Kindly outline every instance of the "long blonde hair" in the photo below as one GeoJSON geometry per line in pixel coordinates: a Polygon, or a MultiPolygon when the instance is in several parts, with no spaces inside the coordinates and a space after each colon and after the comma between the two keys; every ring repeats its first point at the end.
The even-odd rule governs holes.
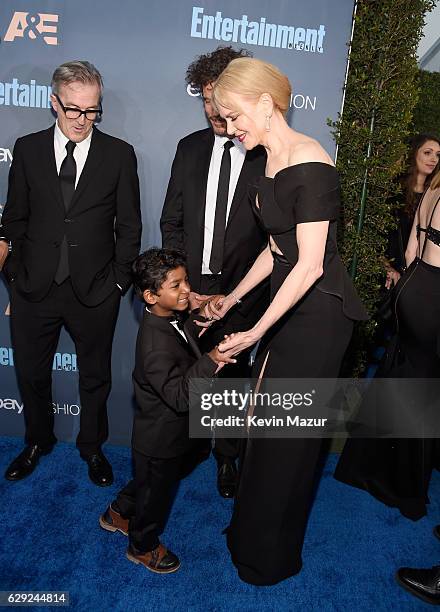
{"type": "Polygon", "coordinates": [[[288,78],[273,65],[257,59],[245,57],[232,60],[221,74],[215,83],[212,97],[215,105],[219,105],[229,108],[228,104],[229,100],[228,93],[235,93],[253,99],[258,100],[263,93],[269,93],[275,105],[284,116],[289,108],[292,89],[288,78]]]}

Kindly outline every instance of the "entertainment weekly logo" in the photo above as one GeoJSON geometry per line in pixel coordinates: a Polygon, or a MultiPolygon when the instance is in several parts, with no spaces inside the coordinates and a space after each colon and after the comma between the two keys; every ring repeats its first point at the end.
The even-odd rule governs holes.
{"type": "MultiPolygon", "coordinates": [[[[78,372],[77,363],[77,355],[74,353],[64,353],[58,352],[55,353],[52,367],[53,371],[74,372],[78,372]]],[[[14,367],[14,360],[13,349],[10,347],[0,347],[0,366],[7,366],[14,367]]]]}
{"type": "MultiPolygon", "coordinates": [[[[305,94],[300,93],[296,94],[291,94],[290,98],[289,107],[293,108],[296,110],[310,110],[315,111],[317,104],[317,96],[312,96],[305,94]]],[[[193,97],[197,97],[201,96],[201,92],[196,88],[189,84],[186,89],[189,96],[193,97]]]]}
{"type": "Polygon", "coordinates": [[[14,77],[10,81],[0,82],[0,106],[11,106],[33,108],[42,108],[47,109],[51,107],[50,97],[52,93],[51,85],[44,85],[36,83],[35,79],[31,79],[29,83],[21,83],[18,78],[14,77]]]}
{"type": "Polygon", "coordinates": [[[58,46],[58,39],[57,34],[59,18],[58,14],[34,13],[16,11],[13,15],[3,39],[4,42],[14,42],[16,38],[27,38],[33,41],[42,38],[47,45],[54,46],[58,46]]]}
{"type": "Polygon", "coordinates": [[[326,33],[325,26],[321,24],[315,28],[304,27],[300,25],[284,25],[268,23],[266,17],[260,17],[258,21],[250,21],[245,13],[240,18],[225,16],[218,10],[214,15],[204,14],[204,7],[192,7],[191,37],[252,45],[292,50],[297,52],[324,53],[324,40],[326,33]]]}

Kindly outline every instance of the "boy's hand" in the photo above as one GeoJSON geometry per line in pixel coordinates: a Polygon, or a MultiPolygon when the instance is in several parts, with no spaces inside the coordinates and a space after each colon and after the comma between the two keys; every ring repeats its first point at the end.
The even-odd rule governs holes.
{"type": "Polygon", "coordinates": [[[224,296],[220,294],[209,296],[199,296],[205,298],[207,298],[198,306],[199,310],[199,313],[206,321],[194,320],[194,323],[198,326],[202,328],[198,336],[200,338],[207,330],[219,317],[213,316],[212,311],[212,305],[222,300],[224,296]]]}
{"type": "Polygon", "coordinates": [[[223,353],[219,351],[218,346],[215,346],[208,354],[213,361],[218,365],[216,372],[216,374],[223,368],[225,364],[230,363],[235,363],[238,361],[232,357],[231,352],[223,352],[223,353]]]}
{"type": "Polygon", "coordinates": [[[217,320],[221,317],[216,316],[215,311],[216,313],[216,304],[224,299],[225,296],[222,294],[217,294],[209,296],[204,296],[208,298],[200,305],[200,312],[203,316],[209,320],[213,320],[213,319],[217,320]]]}
{"type": "Polygon", "coordinates": [[[191,291],[189,295],[190,312],[191,311],[192,311],[202,307],[203,304],[208,300],[210,296],[206,295],[199,294],[195,292],[191,291]]]}

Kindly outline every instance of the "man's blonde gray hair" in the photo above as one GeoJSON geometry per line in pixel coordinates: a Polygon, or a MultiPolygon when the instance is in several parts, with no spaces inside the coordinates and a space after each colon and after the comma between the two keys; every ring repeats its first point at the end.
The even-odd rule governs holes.
{"type": "Polygon", "coordinates": [[[103,90],[103,83],[102,76],[94,65],[87,61],[76,60],[64,63],[55,70],[52,77],[51,87],[54,94],[58,94],[60,85],[78,82],[85,84],[94,84],[98,85],[101,99],[103,90]]]}

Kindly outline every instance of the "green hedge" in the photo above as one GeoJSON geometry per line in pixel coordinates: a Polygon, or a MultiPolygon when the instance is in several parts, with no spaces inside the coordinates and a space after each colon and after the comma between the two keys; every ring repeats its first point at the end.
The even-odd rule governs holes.
{"type": "MultiPolygon", "coordinates": [[[[340,240],[341,254],[354,279],[356,287],[370,314],[374,312],[384,279],[382,259],[387,243],[387,236],[394,222],[388,202],[390,196],[399,190],[395,179],[405,166],[406,142],[412,128],[412,113],[418,97],[418,71],[416,59],[416,50],[422,34],[425,13],[433,8],[435,2],[428,0],[358,0],[343,116],[338,121],[331,123],[338,146],[337,168],[341,177],[343,218],[340,240]]],[[[362,372],[369,344],[374,336],[375,324],[373,319],[357,326],[349,360],[351,373],[358,374],[362,372]]]]}
{"type": "Polygon", "coordinates": [[[420,90],[419,99],[414,109],[413,124],[413,133],[433,133],[440,137],[440,72],[431,72],[419,70],[418,78],[420,90]]]}

